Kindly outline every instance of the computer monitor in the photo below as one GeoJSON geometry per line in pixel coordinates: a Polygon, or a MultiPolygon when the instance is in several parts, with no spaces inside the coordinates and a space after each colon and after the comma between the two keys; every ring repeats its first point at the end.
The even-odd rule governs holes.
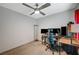
{"type": "Polygon", "coordinates": [[[48,31],[48,29],[41,29],[41,33],[47,33],[48,31]]]}
{"type": "Polygon", "coordinates": [[[63,27],[61,27],[61,34],[62,36],[66,36],[67,34],[67,27],[65,26],[63,27]]]}
{"type": "Polygon", "coordinates": [[[60,28],[54,28],[53,31],[54,35],[56,33],[60,33],[60,28]]]}

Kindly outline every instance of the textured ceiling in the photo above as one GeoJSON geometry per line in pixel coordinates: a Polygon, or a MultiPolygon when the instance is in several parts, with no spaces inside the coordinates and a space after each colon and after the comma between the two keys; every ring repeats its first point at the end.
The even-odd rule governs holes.
{"type": "MultiPolygon", "coordinates": [[[[42,18],[47,16],[55,14],[61,12],[75,8],[77,4],[75,3],[51,3],[51,6],[50,6],[46,8],[41,10],[43,12],[46,14],[45,16],[40,14],[41,13],[37,14],[30,15],[30,12],[31,14],[34,10],[23,5],[21,4],[23,3],[0,3],[0,6],[2,6],[12,10],[20,13],[28,16],[36,19],[42,18]]],[[[35,4],[36,3],[25,3],[35,8],[36,7],[35,4]]],[[[39,7],[45,4],[46,3],[37,3],[39,4],[38,8],[39,7]]]]}

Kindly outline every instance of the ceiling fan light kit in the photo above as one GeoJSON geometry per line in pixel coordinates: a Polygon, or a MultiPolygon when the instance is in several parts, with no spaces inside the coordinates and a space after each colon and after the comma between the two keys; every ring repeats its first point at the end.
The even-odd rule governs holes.
{"type": "Polygon", "coordinates": [[[35,11],[35,14],[39,14],[40,12],[39,11],[35,11]]]}

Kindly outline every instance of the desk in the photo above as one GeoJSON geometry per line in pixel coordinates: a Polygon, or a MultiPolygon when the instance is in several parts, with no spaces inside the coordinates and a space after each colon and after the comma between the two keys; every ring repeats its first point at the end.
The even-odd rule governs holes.
{"type": "Polygon", "coordinates": [[[66,38],[62,37],[63,38],[59,39],[59,43],[67,44],[71,45],[78,47],[79,47],[79,40],[73,39],[72,40],[72,44],[71,43],[71,39],[70,38],[66,38]]]}
{"type": "Polygon", "coordinates": [[[59,42],[59,46],[61,44],[63,45],[64,49],[67,52],[67,54],[70,54],[70,55],[78,55],[78,48],[79,48],[79,40],[76,40],[76,39],[72,39],[72,44],[71,44],[71,39],[70,38],[65,38],[63,37],[57,41],[59,42]],[[68,50],[70,50],[68,51],[68,50]],[[70,51],[70,52],[69,52],[70,51]]]}

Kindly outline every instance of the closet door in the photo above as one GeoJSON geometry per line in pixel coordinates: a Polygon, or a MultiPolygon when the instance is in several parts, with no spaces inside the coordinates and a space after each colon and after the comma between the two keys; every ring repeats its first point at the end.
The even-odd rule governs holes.
{"type": "Polygon", "coordinates": [[[38,40],[38,25],[34,25],[34,40],[38,40]]]}

